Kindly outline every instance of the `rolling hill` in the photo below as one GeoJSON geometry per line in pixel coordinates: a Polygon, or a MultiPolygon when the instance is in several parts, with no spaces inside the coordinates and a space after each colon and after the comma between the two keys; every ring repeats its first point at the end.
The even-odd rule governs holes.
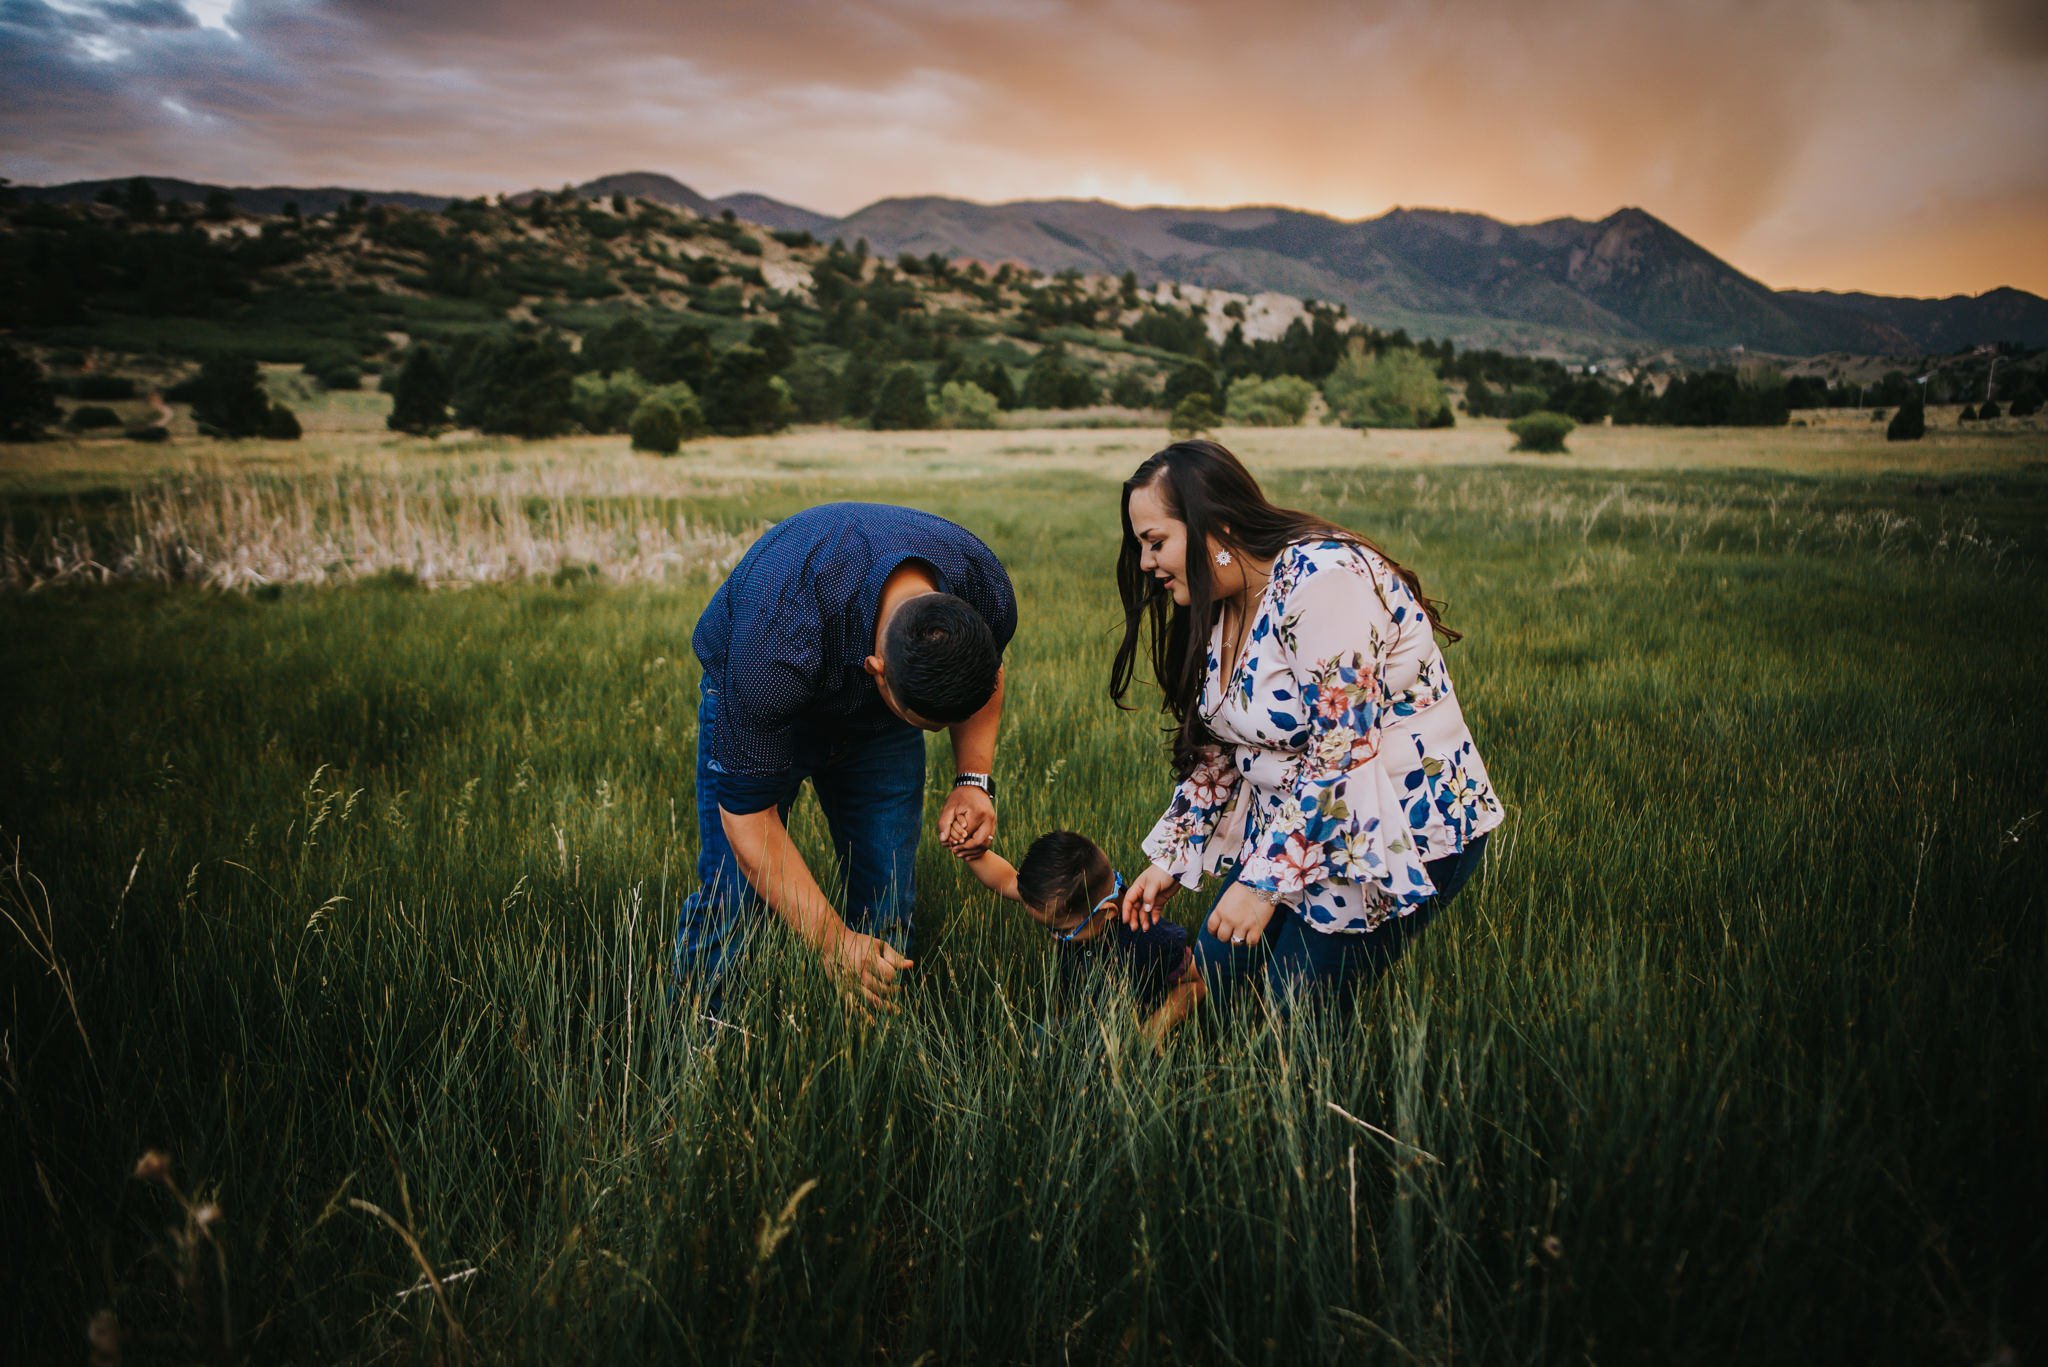
{"type": "MultiPolygon", "coordinates": [[[[591,200],[619,194],[714,218],[725,213],[774,230],[866,241],[876,253],[1017,262],[1043,272],[1134,273],[1142,282],[1171,281],[1252,295],[1269,292],[1344,304],[1353,316],[1372,325],[1512,351],[1607,355],[1650,348],[1744,349],[1784,355],[1940,353],[2000,341],[2048,347],[2048,300],[2014,288],[1942,299],[1771,289],[1641,208],[1623,208],[1595,222],[1568,217],[1519,226],[1473,212],[1399,208],[1375,218],[1352,221],[1275,205],[1229,208],[1125,207],[1100,200],[1049,199],[987,204],[941,196],[887,197],[840,219],[748,191],[713,200],[666,174],[640,171],[603,175],[573,188],[591,200]]],[[[435,210],[448,198],[414,193],[272,186],[229,189],[243,211],[274,215],[292,201],[306,214],[326,214],[360,193],[368,204],[435,210]]],[[[24,201],[87,202],[125,179],[12,189],[24,201]]],[[[159,198],[199,203],[217,186],[151,177],[159,198]]]]}

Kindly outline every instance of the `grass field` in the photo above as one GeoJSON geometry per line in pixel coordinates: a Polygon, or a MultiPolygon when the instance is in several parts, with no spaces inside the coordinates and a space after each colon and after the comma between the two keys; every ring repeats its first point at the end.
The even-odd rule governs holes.
{"type": "MultiPolygon", "coordinates": [[[[2048,443],[2037,434],[1943,434],[1900,448],[1863,429],[1579,432],[1570,457],[1512,457],[1497,423],[1415,433],[1225,432],[1275,496],[1363,529],[1417,568],[1467,635],[1448,658],[1510,817],[1488,872],[1352,1018],[1202,1020],[1151,1054],[1123,1008],[1062,1012],[1042,938],[929,845],[920,858],[919,962],[903,1014],[869,1029],[845,1021],[816,972],[770,933],[725,1024],[677,1019],[663,991],[666,947],[694,854],[692,625],[724,565],[765,521],[835,496],[915,503],[974,528],[1010,565],[1022,606],[1000,755],[1001,847],[1059,825],[1095,834],[1127,873],[1170,787],[1155,714],[1110,706],[1116,483],[1159,442],[1153,432],[815,433],[694,445],[668,462],[629,456],[622,441],[396,443],[346,411],[298,445],[61,443],[1,450],[0,889],[5,1103],[0,1142],[11,1361],[66,1361],[118,1335],[125,1360],[880,1361],[1984,1361],[2044,1344],[2048,808],[2048,443]]],[[[822,823],[801,806],[798,842],[824,868],[822,823]]],[[[933,811],[950,770],[941,737],[929,763],[933,811]]]]}

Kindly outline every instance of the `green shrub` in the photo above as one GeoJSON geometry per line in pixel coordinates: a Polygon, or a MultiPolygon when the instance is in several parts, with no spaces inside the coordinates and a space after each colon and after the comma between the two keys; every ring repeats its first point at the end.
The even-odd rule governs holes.
{"type": "Polygon", "coordinates": [[[281,403],[272,403],[269,407],[262,432],[263,437],[274,440],[299,440],[302,435],[302,427],[293,410],[281,403]]]}
{"type": "Polygon", "coordinates": [[[1114,381],[1110,394],[1110,402],[1119,407],[1142,410],[1153,407],[1159,400],[1159,396],[1148,381],[1145,375],[1137,370],[1124,370],[1114,381]]]}
{"type": "Polygon", "coordinates": [[[914,430],[934,427],[935,419],[924,382],[914,367],[903,363],[890,370],[881,383],[869,424],[876,430],[914,430]]]}
{"type": "Polygon", "coordinates": [[[807,354],[797,358],[781,376],[789,390],[793,415],[796,420],[814,423],[831,421],[842,413],[839,372],[818,354],[807,354]]]}
{"type": "Polygon", "coordinates": [[[168,428],[158,424],[127,429],[124,433],[125,439],[145,443],[158,443],[168,441],[170,435],[168,428]]]}
{"type": "Polygon", "coordinates": [[[1224,393],[1215,373],[1210,367],[1197,361],[1191,361],[1182,365],[1166,378],[1162,398],[1163,405],[1171,411],[1178,408],[1182,400],[1190,395],[1199,394],[1209,398],[1212,413],[1216,406],[1224,402],[1224,393]]]}
{"type": "Polygon", "coordinates": [[[663,396],[655,394],[644,397],[629,418],[632,449],[663,455],[672,455],[677,451],[683,438],[683,423],[675,405],[663,396]]]}
{"type": "Polygon", "coordinates": [[[1978,420],[1978,415],[1974,406],[1966,404],[1962,409],[1958,417],[1959,424],[1974,422],[1978,420]]]}
{"type": "Polygon", "coordinates": [[[1306,415],[1316,392],[1315,388],[1309,381],[1293,375],[1281,375],[1268,380],[1246,375],[1231,383],[1226,401],[1226,417],[1233,423],[1252,426],[1277,427],[1298,425],[1306,415]]]}
{"type": "Polygon", "coordinates": [[[960,429],[987,429],[996,427],[999,407],[994,396],[972,382],[949,381],[941,389],[938,406],[938,423],[941,427],[960,429]]]}
{"type": "Polygon", "coordinates": [[[591,373],[575,376],[572,387],[571,407],[576,420],[585,430],[595,434],[611,434],[627,431],[642,402],[650,392],[650,386],[634,370],[626,369],[606,375],[591,373]]]}
{"type": "Polygon", "coordinates": [[[1978,408],[1978,421],[1994,421],[2004,415],[1995,400],[1987,400],[1978,408]]]}
{"type": "Polygon", "coordinates": [[[1171,412],[1168,426],[1169,434],[1176,439],[1188,439],[1212,431],[1219,422],[1211,397],[1204,393],[1192,393],[1181,399],[1171,412]]]}
{"type": "Polygon", "coordinates": [[[1088,407],[1100,398],[1095,383],[1089,375],[1069,360],[1062,346],[1055,342],[1042,350],[1027,373],[1023,394],[1023,406],[1031,408],[1062,409],[1088,407]]]}
{"type": "Polygon", "coordinates": [[[1561,453],[1566,451],[1565,438],[1578,426],[1571,418],[1562,414],[1539,410],[1508,422],[1508,429],[1517,439],[1512,449],[1542,453],[1561,453]]]}
{"type": "Polygon", "coordinates": [[[1322,390],[1334,416],[1347,427],[1413,429],[1432,421],[1444,406],[1444,393],[1434,362],[1409,347],[1390,346],[1375,356],[1361,339],[1354,339],[1325,382],[1322,390]]]}
{"type": "Polygon", "coordinates": [[[644,375],[658,374],[662,339],[639,315],[629,314],[584,334],[577,358],[579,369],[607,374],[618,371],[632,370],[644,375]]]}
{"type": "Polygon", "coordinates": [[[110,408],[99,405],[82,405],[71,412],[66,424],[75,431],[99,430],[120,425],[120,417],[110,408]]]}
{"type": "Polygon", "coordinates": [[[711,430],[698,394],[687,384],[679,381],[654,389],[649,396],[661,398],[671,405],[677,413],[682,431],[682,439],[686,441],[704,436],[711,430]]]}
{"type": "MultiPolygon", "coordinates": [[[[1925,435],[1925,418],[1923,405],[1917,399],[1901,405],[1886,427],[1886,437],[1888,441],[1920,440],[1925,435]]],[[[1988,402],[1983,409],[1989,409],[1994,406],[1988,402]]],[[[1983,412],[1980,408],[1980,418],[1983,412]]]]}
{"type": "Polygon", "coordinates": [[[1020,399],[1007,365],[1001,359],[990,359],[979,374],[974,376],[974,382],[993,396],[1002,410],[1011,410],[1020,406],[1020,399]]]}
{"type": "Polygon", "coordinates": [[[321,356],[308,363],[305,368],[306,372],[324,391],[354,391],[362,388],[362,371],[352,359],[330,356],[321,356]]]}

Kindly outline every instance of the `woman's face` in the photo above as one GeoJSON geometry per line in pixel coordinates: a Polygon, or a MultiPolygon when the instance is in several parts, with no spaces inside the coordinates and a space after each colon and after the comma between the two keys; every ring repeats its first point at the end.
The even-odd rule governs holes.
{"type": "Polygon", "coordinates": [[[1177,606],[1188,606],[1191,601],[1186,572],[1188,530],[1185,523],[1170,514],[1155,484],[1138,488],[1130,493],[1127,507],[1130,524],[1139,544],[1141,569],[1161,582],[1177,606]]]}

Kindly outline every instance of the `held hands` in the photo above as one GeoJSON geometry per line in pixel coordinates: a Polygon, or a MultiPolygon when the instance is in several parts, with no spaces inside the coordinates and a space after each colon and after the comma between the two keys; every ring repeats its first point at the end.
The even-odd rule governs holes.
{"type": "Polygon", "coordinates": [[[913,967],[913,961],[904,957],[884,940],[848,929],[843,929],[825,950],[825,962],[848,1005],[862,1015],[871,1017],[876,1010],[896,1011],[896,1007],[892,999],[900,986],[899,974],[913,967]]]}
{"type": "Polygon", "coordinates": [[[987,851],[995,833],[996,819],[994,803],[988,794],[973,786],[958,786],[952,789],[938,816],[937,833],[949,851],[963,859],[977,858],[987,851]]]}
{"type": "Polygon", "coordinates": [[[1159,920],[1159,911],[1179,888],[1178,881],[1155,865],[1151,865],[1135,879],[1127,890],[1121,908],[1121,916],[1125,925],[1134,930],[1149,930],[1159,920]]]}
{"type": "Polygon", "coordinates": [[[1208,932],[1218,940],[1234,945],[1253,946],[1260,942],[1265,928],[1275,914],[1275,906],[1258,895],[1256,891],[1241,884],[1233,884],[1214,909],[1207,923],[1208,932]]]}

